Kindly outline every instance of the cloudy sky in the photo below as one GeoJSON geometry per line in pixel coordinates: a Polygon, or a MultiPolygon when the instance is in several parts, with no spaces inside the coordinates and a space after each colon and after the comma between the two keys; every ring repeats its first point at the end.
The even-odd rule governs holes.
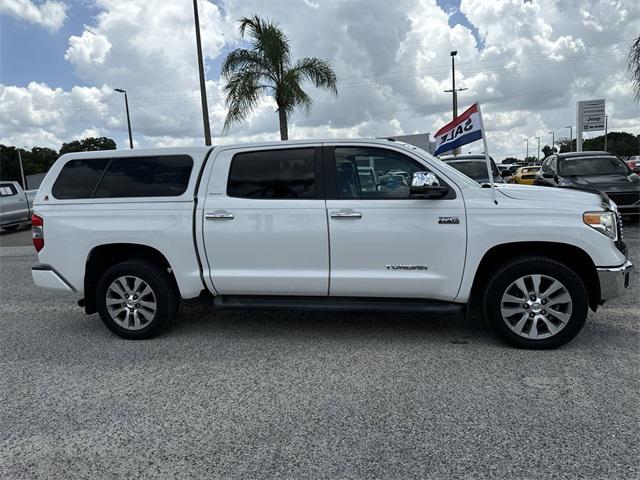
{"type": "MultiPolygon", "coordinates": [[[[307,86],[315,104],[311,114],[294,114],[290,127],[290,138],[364,137],[433,132],[449,120],[451,113],[451,85],[449,52],[457,49],[457,83],[469,89],[459,94],[461,110],[475,101],[481,101],[491,151],[498,159],[508,155],[524,156],[525,138],[542,137],[542,145],[550,143],[552,130],[557,138],[569,135],[565,126],[575,124],[576,100],[606,98],[610,129],[640,133],[640,106],[634,102],[625,66],[626,53],[634,36],[640,35],[640,2],[636,0],[502,0],[199,0],[211,122],[215,143],[279,139],[274,102],[267,97],[246,123],[222,135],[221,128],[225,114],[220,66],[227,52],[244,45],[237,31],[237,18],[255,14],[277,21],[290,37],[295,56],[317,56],[330,60],[338,74],[338,98],[307,86]]],[[[128,145],[122,95],[112,90],[119,87],[128,90],[135,145],[141,147],[203,144],[191,0],[0,0],[0,143],[26,147],[49,146],[58,149],[62,142],[93,135],[114,137],[120,149],[128,145]]],[[[478,152],[481,141],[464,149],[478,152]]]]}

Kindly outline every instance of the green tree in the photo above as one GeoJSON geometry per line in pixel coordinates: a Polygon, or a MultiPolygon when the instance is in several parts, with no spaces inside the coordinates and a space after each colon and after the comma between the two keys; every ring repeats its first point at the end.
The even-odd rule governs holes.
{"type": "Polygon", "coordinates": [[[73,152],[92,151],[116,149],[116,144],[114,140],[106,137],[89,137],[81,140],[76,140],[63,144],[60,150],[60,155],[73,152]]]}
{"type": "Polygon", "coordinates": [[[628,69],[631,76],[631,79],[635,94],[636,101],[640,101],[640,36],[634,40],[631,46],[628,55],[628,69]]]}
{"type": "Polygon", "coordinates": [[[515,163],[519,161],[520,160],[514,157],[507,157],[500,163],[503,164],[511,164],[515,163]]]}
{"type": "Polygon", "coordinates": [[[245,17],[239,20],[239,30],[243,38],[247,34],[250,39],[251,49],[235,49],[226,57],[221,73],[227,82],[224,89],[228,111],[224,126],[225,132],[232,126],[243,122],[265,94],[273,96],[278,108],[281,141],[288,139],[288,116],[299,107],[309,113],[313,101],[300,85],[305,81],[311,81],[315,87],[326,89],[337,95],[336,76],[328,61],[313,57],[302,58],[295,62],[291,59],[290,44],[286,35],[277,24],[254,16],[250,18],[245,17]]]}
{"type": "Polygon", "coordinates": [[[25,176],[44,172],[48,171],[51,166],[58,157],[58,152],[52,149],[45,147],[33,147],[31,151],[11,146],[0,145],[0,180],[17,181],[21,183],[21,178],[19,164],[19,151],[21,156],[25,176]]]}
{"type": "MultiPolygon", "coordinates": [[[[637,136],[627,132],[609,132],[607,135],[607,152],[624,157],[638,154],[639,148],[639,140],[637,136]]],[[[589,139],[585,139],[583,142],[583,151],[599,151],[604,150],[604,135],[602,135],[589,139]]]]}

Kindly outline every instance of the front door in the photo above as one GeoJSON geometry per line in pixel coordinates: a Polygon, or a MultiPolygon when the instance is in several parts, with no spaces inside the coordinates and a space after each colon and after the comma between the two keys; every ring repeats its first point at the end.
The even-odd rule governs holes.
{"type": "Polygon", "coordinates": [[[327,220],[323,183],[321,179],[321,148],[311,145],[285,149],[275,147],[268,149],[231,149],[220,152],[214,160],[204,206],[203,231],[206,254],[211,280],[218,294],[235,295],[328,295],[329,267],[327,220]]]}
{"type": "Polygon", "coordinates": [[[456,297],[462,277],[466,250],[466,224],[464,204],[460,190],[440,174],[438,179],[451,187],[450,195],[442,199],[409,199],[409,190],[412,174],[417,171],[435,170],[421,161],[399,150],[353,146],[325,146],[324,155],[327,184],[327,203],[331,259],[330,296],[355,296],[425,298],[451,301],[456,297]]]}

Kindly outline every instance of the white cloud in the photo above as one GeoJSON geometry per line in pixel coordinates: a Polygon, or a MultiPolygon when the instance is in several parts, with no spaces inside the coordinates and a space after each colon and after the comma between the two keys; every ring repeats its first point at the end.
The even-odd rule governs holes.
{"type": "MultiPolygon", "coordinates": [[[[459,97],[460,110],[477,100],[481,101],[489,136],[489,146],[495,156],[524,155],[524,138],[541,135],[543,144],[551,142],[549,131],[556,131],[556,138],[566,135],[564,125],[575,124],[575,103],[577,99],[606,98],[611,127],[640,132],[640,117],[625,71],[625,50],[637,32],[640,4],[635,0],[576,0],[572,2],[541,0],[535,2],[462,0],[460,10],[478,30],[485,48],[479,50],[471,30],[461,25],[449,27],[449,15],[432,0],[350,0],[283,2],[265,2],[261,0],[225,0],[220,7],[206,0],[199,1],[204,52],[209,64],[207,84],[212,131],[218,136],[226,113],[221,81],[217,78],[220,63],[228,51],[242,44],[237,32],[237,18],[255,13],[278,22],[290,37],[295,57],[316,56],[330,60],[338,75],[339,97],[307,87],[315,105],[310,115],[295,113],[290,120],[290,138],[316,137],[382,136],[404,133],[433,132],[451,118],[451,95],[443,91],[450,88],[450,50],[457,50],[457,85],[468,88],[459,97]]],[[[144,0],[94,0],[98,13],[84,31],[70,37],[65,57],[86,86],[65,91],[34,82],[25,87],[0,86],[0,141],[24,145],[47,144],[52,146],[91,131],[114,137],[120,147],[128,146],[123,98],[111,90],[116,87],[128,90],[135,145],[162,146],[202,144],[202,127],[192,14],[189,2],[151,2],[144,0]]],[[[266,97],[245,123],[214,139],[218,143],[278,138],[274,100],[266,97]]],[[[480,144],[468,147],[471,151],[482,148],[480,144]]]]}
{"type": "Polygon", "coordinates": [[[62,27],[66,18],[66,12],[69,6],[60,1],[50,0],[37,4],[31,0],[0,0],[0,12],[4,13],[25,21],[43,26],[51,31],[55,31],[62,27]]]}

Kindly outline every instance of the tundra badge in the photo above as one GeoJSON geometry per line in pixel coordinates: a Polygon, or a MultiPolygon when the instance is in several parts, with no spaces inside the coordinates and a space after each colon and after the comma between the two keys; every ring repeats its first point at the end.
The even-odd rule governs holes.
{"type": "Polygon", "coordinates": [[[438,217],[438,224],[460,224],[460,220],[459,217],[438,217]]]}

